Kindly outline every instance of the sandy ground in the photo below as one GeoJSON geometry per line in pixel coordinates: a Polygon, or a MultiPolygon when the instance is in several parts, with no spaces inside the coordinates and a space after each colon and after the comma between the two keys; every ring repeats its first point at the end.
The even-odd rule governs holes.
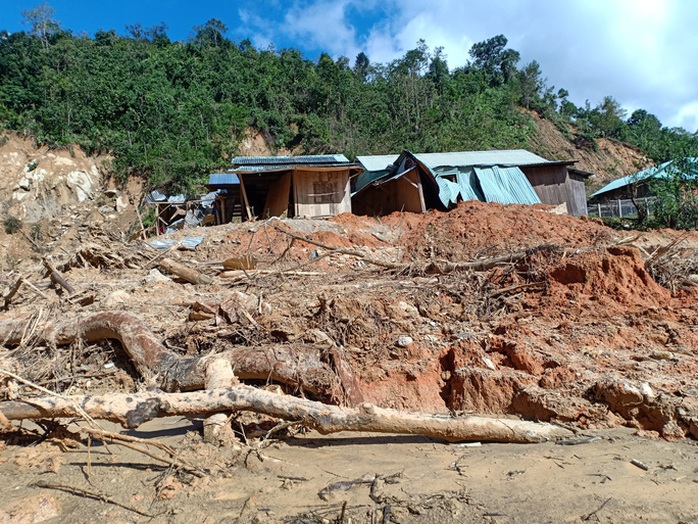
{"type": "Polygon", "coordinates": [[[698,447],[694,441],[670,442],[637,436],[627,429],[587,432],[562,442],[526,445],[473,443],[448,444],[421,437],[389,436],[362,433],[325,436],[310,432],[279,440],[251,441],[252,446],[241,450],[217,449],[200,442],[195,422],[184,419],[165,419],[146,424],[129,434],[168,443],[215,474],[200,479],[160,464],[146,456],[115,445],[91,447],[90,454],[84,444],[63,453],[51,442],[28,448],[10,446],[0,453],[0,473],[5,481],[0,494],[0,523],[48,522],[154,522],[159,523],[278,522],[301,523],[342,522],[366,523],[381,522],[420,523],[459,522],[507,523],[614,522],[698,523],[698,447]]]}

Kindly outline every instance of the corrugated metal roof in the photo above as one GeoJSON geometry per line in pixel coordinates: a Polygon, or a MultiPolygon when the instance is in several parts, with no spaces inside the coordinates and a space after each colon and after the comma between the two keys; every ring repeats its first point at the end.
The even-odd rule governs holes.
{"type": "Polygon", "coordinates": [[[209,180],[208,185],[238,185],[240,182],[239,178],[237,174],[231,173],[217,173],[215,174],[209,174],[209,180]]]}
{"type": "Polygon", "coordinates": [[[306,167],[307,168],[350,168],[355,165],[350,163],[349,162],[313,164],[305,163],[283,164],[276,164],[248,165],[234,166],[232,170],[234,173],[247,174],[277,172],[284,171],[306,167]]]}
{"type": "Polygon", "coordinates": [[[432,169],[442,166],[469,166],[512,165],[521,166],[550,163],[553,162],[530,152],[522,149],[511,150],[471,151],[461,152],[427,153],[413,154],[419,161],[432,169]]]}
{"type": "Polygon", "coordinates": [[[366,171],[385,171],[389,165],[393,164],[398,158],[400,154],[395,154],[391,155],[379,155],[357,156],[357,160],[366,171]]]}
{"type": "Polygon", "coordinates": [[[444,206],[448,208],[450,204],[458,202],[458,196],[460,193],[460,189],[459,184],[442,177],[437,177],[436,180],[439,190],[438,196],[444,206]]]}
{"type": "Polygon", "coordinates": [[[591,195],[590,199],[608,192],[628,186],[636,182],[652,178],[667,178],[673,175],[676,170],[680,170],[683,176],[694,180],[698,179],[698,158],[694,157],[688,157],[675,163],[671,160],[658,165],[646,169],[634,174],[617,179],[600,189],[591,195]]]}
{"type": "Polygon", "coordinates": [[[487,202],[497,202],[503,204],[535,204],[542,203],[524,173],[517,167],[509,167],[491,166],[485,168],[475,167],[475,172],[480,183],[480,186],[487,202]]]}
{"type": "Polygon", "coordinates": [[[556,161],[549,161],[544,158],[522,149],[513,150],[456,152],[415,154],[405,151],[399,155],[386,155],[360,156],[356,158],[366,171],[355,180],[355,194],[372,181],[386,176],[387,165],[403,164],[411,155],[433,174],[439,189],[439,198],[446,207],[457,202],[459,197],[464,200],[479,200],[503,203],[536,204],[541,202],[525,175],[517,166],[524,166],[560,163],[556,161]]]}
{"type": "Polygon", "coordinates": [[[628,186],[638,181],[656,177],[667,176],[666,169],[672,162],[668,161],[656,166],[651,167],[636,173],[615,180],[600,189],[591,195],[590,198],[593,198],[602,194],[628,186]]]}
{"type": "Polygon", "coordinates": [[[485,198],[481,191],[476,173],[475,172],[474,168],[469,168],[464,171],[460,171],[457,175],[457,179],[459,184],[461,197],[464,201],[477,200],[485,201],[485,198]]]}
{"type": "MultiPolygon", "coordinates": [[[[514,150],[499,150],[429,153],[413,153],[414,157],[431,169],[448,166],[454,167],[459,166],[482,166],[499,165],[508,166],[512,165],[521,166],[563,162],[567,163],[572,161],[553,161],[549,160],[523,149],[514,150]]],[[[387,166],[396,162],[400,155],[369,155],[367,156],[358,156],[357,161],[368,171],[376,171],[385,170],[387,166]]]]}
{"type": "Polygon", "coordinates": [[[234,168],[241,166],[286,166],[309,165],[344,164],[348,164],[349,160],[342,154],[335,154],[331,155],[317,155],[295,156],[275,156],[257,157],[243,156],[235,157],[232,162],[234,168]]]}
{"type": "Polygon", "coordinates": [[[359,191],[364,187],[372,182],[381,178],[389,174],[388,170],[377,170],[373,171],[369,170],[365,170],[362,172],[352,180],[352,194],[353,194],[359,191]]]}

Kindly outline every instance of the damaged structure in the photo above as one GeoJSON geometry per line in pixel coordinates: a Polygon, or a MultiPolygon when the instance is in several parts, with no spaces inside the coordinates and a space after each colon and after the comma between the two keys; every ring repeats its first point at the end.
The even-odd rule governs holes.
{"type": "Polygon", "coordinates": [[[243,220],[261,219],[273,216],[286,216],[290,218],[314,218],[331,216],[352,211],[350,188],[350,178],[362,171],[358,165],[349,161],[344,155],[329,155],[258,157],[235,157],[230,174],[211,175],[208,186],[210,191],[218,191],[217,207],[221,223],[229,222],[238,216],[243,220]]]}
{"type": "Polygon", "coordinates": [[[695,181],[698,177],[698,158],[688,157],[678,161],[670,160],[627,176],[616,179],[592,194],[589,199],[589,203],[593,204],[620,199],[645,198],[654,196],[651,185],[653,181],[669,179],[677,175],[679,179],[695,181]]]}
{"type": "Polygon", "coordinates": [[[584,180],[591,174],[572,169],[575,160],[551,161],[524,150],[501,150],[414,154],[407,150],[398,155],[360,156],[356,159],[364,170],[354,181],[352,188],[352,210],[357,215],[382,215],[397,211],[424,212],[428,209],[449,209],[461,200],[480,200],[486,202],[529,204],[540,203],[564,207],[567,213],[579,216],[587,213],[584,180]]]}

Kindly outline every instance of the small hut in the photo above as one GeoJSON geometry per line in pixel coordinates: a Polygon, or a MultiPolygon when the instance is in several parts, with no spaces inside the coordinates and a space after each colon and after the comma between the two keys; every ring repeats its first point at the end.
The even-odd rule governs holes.
{"type": "Polygon", "coordinates": [[[278,216],[315,218],[332,216],[351,211],[350,178],[360,172],[361,168],[342,155],[312,155],[314,156],[235,157],[232,169],[225,177],[211,178],[208,187],[210,191],[219,190],[222,221],[227,222],[239,215],[243,220],[261,219],[273,216],[278,216]]]}

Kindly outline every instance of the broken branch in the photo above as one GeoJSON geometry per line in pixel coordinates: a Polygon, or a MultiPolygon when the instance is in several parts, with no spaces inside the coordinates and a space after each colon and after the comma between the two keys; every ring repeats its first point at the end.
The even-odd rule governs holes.
{"type": "Polygon", "coordinates": [[[160,263],[159,268],[168,273],[173,274],[192,284],[209,284],[213,281],[211,277],[165,257],[160,263]]]}
{"type": "Polygon", "coordinates": [[[46,397],[0,403],[0,411],[10,420],[77,416],[76,405],[80,406],[94,418],[118,422],[127,427],[136,427],[142,423],[157,417],[195,415],[209,415],[214,413],[234,411],[251,411],[302,423],[323,434],[346,431],[420,435],[438,438],[452,442],[469,440],[495,442],[531,443],[572,436],[570,431],[552,424],[531,422],[515,419],[502,419],[472,416],[454,417],[407,413],[381,408],[365,403],[355,408],[346,408],[261,390],[250,386],[239,385],[229,388],[220,388],[207,391],[184,393],[168,393],[146,392],[131,394],[112,394],[105,396],[46,397]]]}
{"type": "Polygon", "coordinates": [[[44,266],[46,269],[50,278],[54,285],[58,285],[67,291],[70,296],[76,293],[75,288],[59,273],[45,257],[42,261],[44,266]]]}

